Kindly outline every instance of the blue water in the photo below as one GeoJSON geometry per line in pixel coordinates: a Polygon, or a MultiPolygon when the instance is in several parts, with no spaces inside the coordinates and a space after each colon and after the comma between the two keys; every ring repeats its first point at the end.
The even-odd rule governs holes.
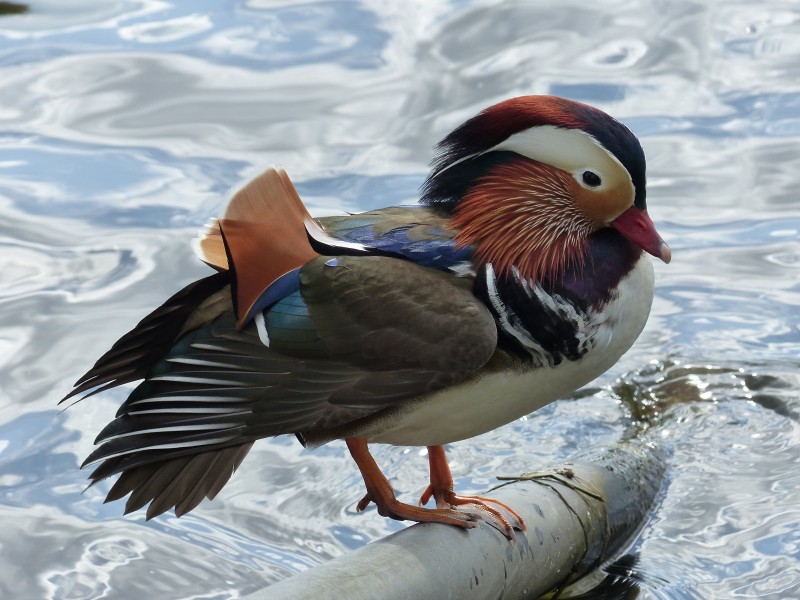
{"type": "MultiPolygon", "coordinates": [[[[194,258],[189,244],[197,229],[222,208],[231,188],[270,163],[285,166],[315,216],[414,201],[436,140],[489,103],[519,94],[552,93],[595,104],[623,120],[639,135],[647,153],[650,213],[673,250],[673,264],[656,264],[657,295],[649,324],[633,350],[589,389],[516,423],[449,449],[459,490],[483,492],[498,474],[514,474],[565,460],[579,448],[612,444],[633,421],[656,429],[672,451],[664,495],[638,540],[606,581],[641,599],[800,598],[800,425],[800,9],[794,2],[572,1],[561,3],[455,0],[438,3],[118,0],[112,2],[40,0],[25,14],[0,18],[0,597],[64,599],[115,598],[235,598],[405,526],[353,508],[363,492],[358,474],[339,442],[310,453],[288,438],[260,442],[216,500],[179,519],[166,515],[146,524],[141,513],[122,518],[122,503],[102,504],[107,483],[83,493],[86,473],[77,470],[98,432],[131,388],[110,391],[60,413],[55,404],[92,362],[155,305],[208,270],[194,258]]],[[[426,458],[417,448],[376,447],[375,455],[404,499],[415,500],[425,486],[426,458]]]]}

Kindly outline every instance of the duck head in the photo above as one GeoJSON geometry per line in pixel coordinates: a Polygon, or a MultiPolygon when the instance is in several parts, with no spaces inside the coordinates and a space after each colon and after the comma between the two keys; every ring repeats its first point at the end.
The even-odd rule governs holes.
{"type": "Polygon", "coordinates": [[[459,244],[474,246],[478,263],[491,263],[498,273],[507,273],[514,266],[522,276],[533,281],[557,277],[567,268],[582,268],[591,234],[610,226],[637,247],[669,263],[671,250],[658,234],[646,210],[645,156],[639,141],[628,128],[599,109],[577,102],[553,96],[523,96],[493,105],[457,128],[438,145],[432,171],[423,188],[422,203],[449,211],[459,244]]]}

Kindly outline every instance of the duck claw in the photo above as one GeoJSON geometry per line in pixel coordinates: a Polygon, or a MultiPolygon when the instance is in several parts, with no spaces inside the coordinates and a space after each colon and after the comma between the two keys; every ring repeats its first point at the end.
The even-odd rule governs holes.
{"type": "Polygon", "coordinates": [[[393,498],[384,498],[378,501],[374,500],[368,492],[359,502],[356,507],[358,511],[363,511],[371,502],[375,502],[379,515],[397,520],[409,520],[417,522],[432,522],[453,525],[467,529],[476,527],[478,521],[483,515],[461,510],[451,507],[438,507],[434,510],[401,502],[393,498]]]}
{"type": "Polygon", "coordinates": [[[430,484],[420,497],[419,506],[425,505],[431,498],[435,498],[437,509],[444,509],[459,510],[463,512],[468,512],[468,508],[472,508],[479,517],[500,529],[508,539],[513,539],[515,530],[526,531],[525,522],[519,514],[506,504],[496,499],[479,496],[462,496],[455,494],[453,490],[447,489],[443,490],[434,489],[430,484]],[[512,519],[508,519],[500,509],[509,515],[512,519]]]}

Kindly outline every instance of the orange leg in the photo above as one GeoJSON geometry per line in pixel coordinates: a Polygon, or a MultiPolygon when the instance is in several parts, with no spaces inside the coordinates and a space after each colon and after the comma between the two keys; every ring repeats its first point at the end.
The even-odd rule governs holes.
{"type": "Polygon", "coordinates": [[[367,493],[357,505],[357,510],[364,510],[370,502],[374,502],[380,515],[398,520],[410,520],[418,522],[434,522],[454,525],[464,528],[472,528],[476,526],[476,517],[465,512],[456,510],[451,507],[432,509],[427,509],[399,502],[396,498],[390,484],[377,465],[369,452],[366,440],[359,438],[348,438],[345,442],[361,473],[367,489],[367,493]]]}
{"type": "Polygon", "coordinates": [[[512,539],[514,527],[524,532],[526,528],[524,521],[515,511],[505,504],[495,499],[478,496],[459,496],[454,493],[454,483],[443,446],[438,446],[429,446],[428,451],[430,470],[430,484],[420,498],[420,506],[424,505],[433,497],[438,509],[451,508],[458,506],[464,506],[478,510],[488,521],[493,521],[506,536],[512,539]],[[495,506],[500,508],[507,512],[516,522],[513,526],[509,521],[495,506]]]}

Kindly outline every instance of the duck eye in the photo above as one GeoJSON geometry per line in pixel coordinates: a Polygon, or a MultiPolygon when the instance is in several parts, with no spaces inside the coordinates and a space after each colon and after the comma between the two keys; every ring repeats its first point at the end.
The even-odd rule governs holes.
{"type": "Polygon", "coordinates": [[[583,172],[582,177],[583,182],[589,187],[593,188],[597,187],[601,185],[601,178],[595,173],[588,170],[583,172]]]}

